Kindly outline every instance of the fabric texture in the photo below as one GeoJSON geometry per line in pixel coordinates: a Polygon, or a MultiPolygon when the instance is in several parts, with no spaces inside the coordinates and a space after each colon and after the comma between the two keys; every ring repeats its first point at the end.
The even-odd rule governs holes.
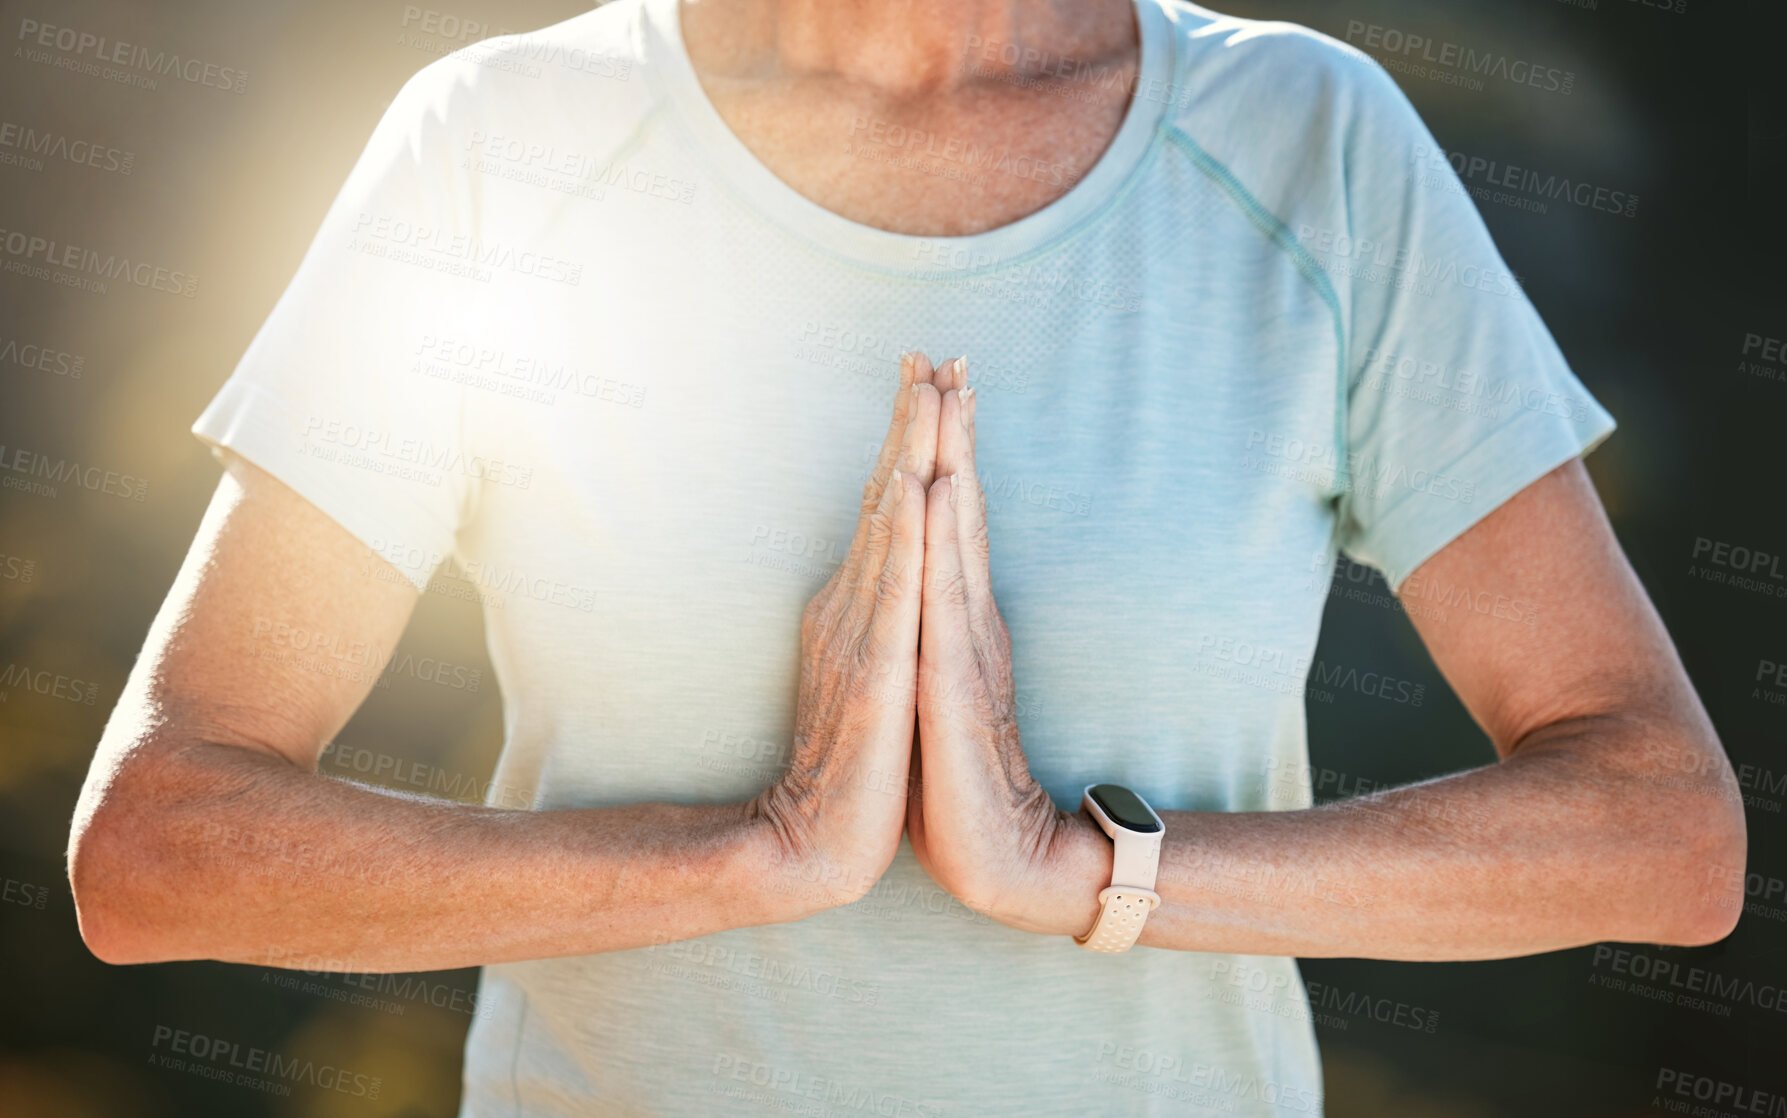
{"type": "MultiPolygon", "coordinates": [[[[747,800],[776,778],[789,757],[802,607],[845,555],[906,348],[971,359],[996,596],[1011,631],[1023,745],[1038,780],[1066,807],[1094,780],[1129,784],[1160,810],[1293,810],[1311,803],[1303,701],[1337,551],[1381,568],[1393,585],[1507,498],[1608,435],[1614,423],[1575,378],[1454,176],[1434,173],[1434,140],[1388,75],[1359,51],[1298,26],[1230,18],[1172,0],[1138,0],[1144,59],[1127,119],[1099,163],[1052,206],[982,236],[926,238],[875,231],[806,201],[755,160],[708,104],[683,49],[675,0],[618,0],[545,31],[487,41],[424,68],[394,100],[269,322],[193,429],[201,439],[273,472],[424,587],[443,562],[480,588],[506,726],[491,802],[535,809],[747,800]]],[[[1322,1085],[1312,1013],[1353,1014],[1353,992],[1325,989],[1312,1007],[1292,959],[1138,949],[1108,957],[978,918],[930,882],[906,848],[864,901],[802,921],[618,953],[487,967],[467,1048],[463,1118],[757,1113],[1052,1116],[1320,1114],[1322,1085]]],[[[938,174],[1050,174],[1007,153],[910,142],[870,123],[844,140],[864,159],[923,159],[938,174]]],[[[1227,882],[1242,896],[1300,891],[1338,905],[1362,903],[1336,883],[1285,872],[1227,882]]]]}

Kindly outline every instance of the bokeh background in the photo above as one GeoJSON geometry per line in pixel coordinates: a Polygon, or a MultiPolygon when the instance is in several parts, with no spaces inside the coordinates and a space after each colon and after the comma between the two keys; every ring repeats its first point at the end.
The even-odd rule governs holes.
{"type": "MultiPolygon", "coordinates": [[[[79,942],[63,861],[70,812],[99,733],[220,471],[187,431],[277,299],[368,134],[402,81],[432,58],[489,34],[540,27],[589,8],[571,0],[211,0],[7,0],[0,20],[0,465],[21,450],[118,474],[117,485],[18,488],[18,471],[0,468],[0,1115],[451,1117],[476,973],[344,976],[203,963],[109,968],[79,942]],[[298,1083],[287,1094],[259,1091],[154,1064],[157,1029],[183,1029],[378,1079],[376,1100],[298,1083]],[[121,282],[86,291],[23,269],[13,232],[89,247],[197,280],[190,294],[121,282]],[[34,25],[49,24],[201,60],[200,81],[118,82],[73,66],[91,54],[29,47],[34,25]]],[[[1776,0],[1231,0],[1221,10],[1306,24],[1397,63],[1384,44],[1412,34],[1573,74],[1568,94],[1491,79],[1474,89],[1404,69],[1396,75],[1472,188],[1498,243],[1586,384],[1622,425],[1588,463],[1624,545],[1670,628],[1743,780],[1751,843],[1746,915],[1728,940],[1702,949],[1627,948],[1734,986],[1709,1009],[1612,989],[1606,952],[1593,947],[1489,964],[1305,961],[1304,975],[1333,998],[1320,1024],[1331,1116],[1585,1116],[1678,1113],[1658,1084],[1672,1076],[1737,1087],[1702,1113],[1762,1112],[1756,1092],[1787,1094],[1787,874],[1787,685],[1768,666],[1787,661],[1787,557],[1738,578],[1732,563],[1787,554],[1787,284],[1787,90],[1779,55],[1787,30],[1776,0]],[[1507,184],[1510,165],[1637,199],[1610,209],[1507,184]]],[[[1375,574],[1342,564],[1317,655],[1426,684],[1418,708],[1344,691],[1309,706],[1319,799],[1487,763],[1493,756],[1375,574]]],[[[325,756],[326,773],[478,796],[500,748],[500,699],[490,681],[478,608],[445,574],[425,597],[400,649],[483,669],[484,687],[455,691],[403,676],[387,678],[325,756]],[[373,744],[416,769],[361,772],[373,744]]]]}

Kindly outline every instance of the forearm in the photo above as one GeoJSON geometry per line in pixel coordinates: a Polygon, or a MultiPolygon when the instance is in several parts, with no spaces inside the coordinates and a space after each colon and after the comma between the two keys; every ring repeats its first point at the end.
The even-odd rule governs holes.
{"type": "MultiPolygon", "coordinates": [[[[1728,910],[1727,883],[1741,879],[1742,833],[1735,786],[1724,767],[1676,779],[1634,761],[1642,752],[1600,726],[1563,727],[1500,764],[1379,794],[1300,811],[1241,813],[1161,812],[1166,829],[1156,889],[1163,903],[1149,918],[1138,944],[1159,948],[1229,953],[1423,960],[1500,958],[1605,941],[1703,942],[1728,910]],[[1737,826],[1696,826],[1701,811],[1737,826]]],[[[1110,879],[1110,842],[1081,816],[1064,822],[1055,842],[1058,881],[1073,881],[1078,904],[1065,904],[1052,931],[1084,931],[1097,915],[1096,891],[1110,879]]]]}
{"type": "Polygon", "coordinates": [[[119,780],[135,780],[134,787],[98,790],[75,834],[70,863],[85,934],[111,962],[143,962],[194,958],[372,971],[426,970],[622,949],[799,917],[813,910],[817,888],[786,867],[750,804],[679,806],[664,804],[540,812],[500,810],[391,793],[317,775],[262,752],[204,743],[119,780]]]}

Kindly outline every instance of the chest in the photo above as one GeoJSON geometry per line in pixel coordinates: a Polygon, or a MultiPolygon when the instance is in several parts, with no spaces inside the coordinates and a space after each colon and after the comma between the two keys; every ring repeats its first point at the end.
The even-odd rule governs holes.
{"type": "MultiPolygon", "coordinates": [[[[669,292],[614,293],[598,328],[552,340],[550,361],[591,375],[554,379],[549,396],[480,396],[468,419],[493,454],[526,467],[526,487],[488,487],[465,543],[491,588],[508,599],[490,618],[496,642],[513,658],[504,693],[544,686],[564,657],[582,665],[574,678],[625,678],[638,687],[679,686],[687,693],[789,695],[801,610],[848,552],[863,481],[885,428],[901,348],[920,345],[938,358],[965,351],[984,394],[977,458],[989,508],[995,590],[1025,668],[1023,701],[1101,712],[1114,696],[1173,695],[1202,658],[1243,639],[1294,665],[1313,636],[1332,521],[1318,469],[1299,469],[1327,436],[1330,363],[1325,322],[1214,336],[1219,310],[1179,321],[1104,307],[1012,304],[832,274],[827,282],[745,299],[737,318],[715,323],[653,319],[669,292]],[[675,672],[642,676],[639,665],[675,665],[675,672]]],[[[696,307],[720,303],[722,290],[684,284],[676,295],[696,307]]],[[[1284,696],[1262,683],[1243,681],[1241,695],[1273,703],[1284,696]]],[[[743,272],[722,286],[751,291],[743,272]]],[[[1068,727],[1054,746],[1078,748],[1068,727]]],[[[761,712],[767,728],[787,712],[761,712]]],[[[554,320],[590,323],[588,312],[554,320]]]]}
{"type": "Polygon", "coordinates": [[[490,376],[467,377],[467,432],[481,449],[526,468],[527,488],[484,487],[473,519],[490,557],[553,564],[557,580],[590,588],[601,578],[621,607],[709,587],[711,609],[798,610],[848,548],[861,487],[886,426],[901,351],[919,348],[939,360],[966,353],[982,398],[979,466],[1015,598],[1086,588],[1080,603],[1110,602],[1109,585],[1220,594],[1269,571],[1299,581],[1326,542],[1334,442],[1334,332],[1326,306],[1255,227],[1162,169],[1098,230],[1031,262],[921,281],[828,262],[713,191],[674,209],[648,199],[566,212],[551,230],[553,243],[598,246],[625,265],[588,269],[577,286],[541,285],[490,303],[490,322],[471,325],[495,355],[490,376]],[[1240,549],[1273,556],[1269,567],[1227,564],[1240,549]],[[641,261],[698,259],[702,267],[646,267],[641,261]]]}
{"type": "MultiPolygon", "coordinates": [[[[464,377],[466,435],[525,484],[484,486],[458,543],[481,594],[514,749],[512,779],[554,788],[555,804],[669,795],[739,797],[771,778],[791,729],[802,609],[847,553],[865,477],[886,424],[902,349],[919,347],[937,359],[967,353],[982,399],[977,457],[989,508],[994,592],[1011,630],[1026,751],[1055,796],[1069,803],[1087,772],[1141,779],[1170,761],[1215,804],[1245,803],[1258,766],[1219,743],[1258,740],[1300,724],[1301,672],[1313,646],[1331,559],[1336,337],[1328,309],[1271,241],[1176,164],[1161,162],[1092,233],[1007,264],[923,277],[836,262],[711,189],[686,206],[618,193],[602,205],[557,211],[547,232],[572,255],[597,245],[614,266],[587,268],[579,283],[498,288],[466,329],[489,339],[490,374],[464,377]]],[[[687,177],[668,148],[644,154],[687,177]]],[[[515,206],[499,212],[535,221],[537,211],[515,206]]]]}

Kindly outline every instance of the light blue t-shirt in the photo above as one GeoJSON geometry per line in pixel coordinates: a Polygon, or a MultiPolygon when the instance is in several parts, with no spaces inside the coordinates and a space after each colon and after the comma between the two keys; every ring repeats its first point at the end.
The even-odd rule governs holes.
{"type": "MultiPolygon", "coordinates": [[[[1577,381],[1416,114],[1385,72],[1360,52],[1299,26],[1227,18],[1175,0],[1139,0],[1142,69],[1121,131],[1085,177],[1045,209],[981,236],[933,238],[879,232],[822,209],[781,183],[728,130],[701,90],[682,44],[675,0],[619,0],[542,32],[489,41],[423,69],[392,104],[283,299],[194,432],[269,469],[422,585],[449,558],[481,592],[507,735],[490,802],[537,809],[747,800],[780,774],[792,735],[800,611],[845,553],[906,348],[967,356],[982,397],[978,454],[989,505],[994,591],[1011,631],[1023,745],[1035,775],[1063,807],[1093,780],[1129,784],[1159,809],[1256,812],[1309,806],[1303,693],[1337,550],[1383,570],[1393,586],[1502,501],[1608,435],[1614,424],[1577,381]]],[[[1322,1081],[1309,1006],[1293,960],[1138,948],[1112,957],[980,919],[935,887],[906,848],[864,901],[805,920],[639,950],[487,967],[466,1053],[464,1118],[781,1113],[898,1117],[1320,1114],[1322,1081]]],[[[868,124],[842,140],[864,159],[920,161],[936,175],[1059,175],[1059,168],[868,124]]],[[[1268,866],[1224,885],[1239,895],[1369,902],[1293,866],[1268,866]]]]}

